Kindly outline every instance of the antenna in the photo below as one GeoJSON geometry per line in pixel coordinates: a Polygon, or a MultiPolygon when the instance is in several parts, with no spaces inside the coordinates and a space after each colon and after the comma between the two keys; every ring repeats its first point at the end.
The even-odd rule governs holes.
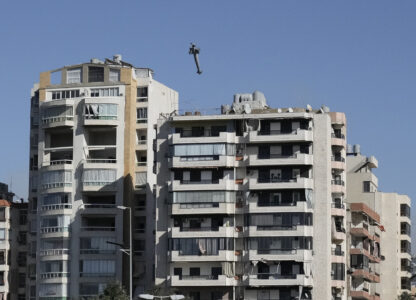
{"type": "Polygon", "coordinates": [[[194,57],[195,62],[197,69],[197,74],[202,74],[202,70],[200,68],[199,62],[199,58],[198,56],[200,51],[199,47],[198,49],[194,43],[191,43],[191,47],[189,49],[189,54],[192,54],[194,57]]]}

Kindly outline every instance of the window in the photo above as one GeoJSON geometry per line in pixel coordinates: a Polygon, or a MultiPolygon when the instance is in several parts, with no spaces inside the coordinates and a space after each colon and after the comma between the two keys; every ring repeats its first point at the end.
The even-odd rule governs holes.
{"type": "Polygon", "coordinates": [[[366,192],[370,192],[371,186],[369,181],[364,181],[363,184],[363,191],[366,192]]]}
{"type": "Polygon", "coordinates": [[[76,90],[68,90],[54,91],[50,92],[52,93],[51,98],[53,100],[67,99],[80,97],[80,90],[78,89],[76,90]]]}
{"type": "Polygon", "coordinates": [[[18,261],[18,266],[21,267],[25,267],[26,265],[26,261],[27,253],[25,252],[18,252],[17,263],[18,261]]]}
{"type": "Polygon", "coordinates": [[[180,281],[182,278],[182,268],[174,268],[174,276],[179,276],[180,281]]]}
{"type": "Polygon", "coordinates": [[[4,207],[0,207],[0,221],[5,221],[5,214],[6,208],[4,207]]]}
{"type": "Polygon", "coordinates": [[[115,261],[113,260],[83,260],[81,261],[80,262],[80,266],[81,274],[83,277],[90,276],[96,277],[97,276],[101,277],[114,276],[115,272],[115,261]]]}
{"type": "Polygon", "coordinates": [[[118,69],[110,69],[109,74],[109,81],[114,82],[119,82],[120,80],[120,70],[118,69]]]}
{"type": "Polygon", "coordinates": [[[147,122],[147,108],[138,108],[137,111],[137,121],[142,120],[147,122]]]}
{"type": "Polygon", "coordinates": [[[20,288],[25,287],[26,273],[19,273],[18,275],[19,281],[18,285],[19,287],[20,288]]]}
{"type": "Polygon", "coordinates": [[[81,68],[75,68],[77,69],[73,69],[67,70],[67,82],[68,84],[75,83],[81,83],[81,68]]]}
{"type": "Polygon", "coordinates": [[[115,242],[115,238],[113,237],[86,237],[80,239],[80,253],[83,254],[111,254],[115,253],[116,249],[116,246],[107,242],[115,242]]]}
{"type": "Polygon", "coordinates": [[[0,264],[3,265],[6,263],[6,252],[5,250],[1,250],[0,253],[0,264]]]}
{"type": "Polygon", "coordinates": [[[0,273],[0,285],[3,286],[4,284],[4,273],[2,270],[0,273]]]}
{"type": "Polygon", "coordinates": [[[0,229],[0,242],[5,240],[5,229],[0,229]]]}
{"type": "Polygon", "coordinates": [[[26,232],[24,231],[19,231],[18,238],[18,243],[21,245],[25,245],[26,243],[26,232]]]}
{"type": "Polygon", "coordinates": [[[332,280],[345,280],[345,264],[341,263],[332,263],[332,267],[331,276],[332,280]]]}
{"type": "Polygon", "coordinates": [[[103,67],[99,67],[92,66],[88,67],[88,82],[103,82],[104,80],[104,69],[103,67]]]}
{"type": "Polygon", "coordinates": [[[138,87],[137,90],[137,97],[140,98],[148,97],[148,87],[138,87]]]}
{"type": "Polygon", "coordinates": [[[119,88],[102,88],[98,89],[91,89],[90,94],[91,92],[91,97],[114,97],[119,96],[119,88]]]}
{"type": "Polygon", "coordinates": [[[191,267],[190,270],[190,276],[200,276],[200,268],[191,267]]]}

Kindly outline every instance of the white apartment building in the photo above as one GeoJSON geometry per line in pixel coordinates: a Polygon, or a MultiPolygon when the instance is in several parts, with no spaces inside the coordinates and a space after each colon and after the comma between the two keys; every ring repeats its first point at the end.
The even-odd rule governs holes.
{"type": "Polygon", "coordinates": [[[0,193],[0,299],[21,300],[26,299],[26,293],[25,289],[26,277],[27,243],[26,239],[27,231],[27,203],[18,203],[12,202],[13,193],[9,193],[7,185],[0,183],[1,190],[0,193]]]}
{"type": "Polygon", "coordinates": [[[294,108],[278,109],[269,108],[262,92],[235,95],[232,107],[224,106],[220,115],[202,115],[198,112],[167,115],[158,122],[157,144],[156,235],[156,283],[174,288],[196,300],[215,299],[338,299],[347,299],[346,286],[346,256],[345,207],[343,203],[346,196],[345,173],[346,139],[346,119],[343,113],[331,112],[325,107],[318,110],[294,108]]]}
{"type": "MultiPolygon", "coordinates": [[[[378,162],[373,156],[367,157],[361,154],[359,144],[348,150],[347,163],[347,176],[348,184],[347,189],[348,197],[347,201],[352,205],[360,204],[362,208],[362,219],[353,221],[347,225],[351,233],[351,258],[350,266],[360,263],[362,271],[367,271],[367,276],[363,276],[360,280],[356,278],[351,281],[349,288],[353,300],[358,299],[396,299],[403,291],[410,292],[411,240],[410,233],[411,225],[410,212],[411,202],[408,196],[395,193],[378,192],[378,179],[372,171],[378,167],[378,162]],[[357,240],[359,233],[357,229],[361,226],[361,240],[357,240]]],[[[358,271],[357,265],[352,271],[358,271]]]]}
{"type": "Polygon", "coordinates": [[[156,176],[153,172],[154,153],[151,142],[155,137],[154,125],[160,113],[169,113],[177,109],[178,96],[176,92],[153,79],[153,70],[146,68],[137,68],[121,59],[119,54],[104,61],[93,59],[89,63],[68,66],[55,70],[41,73],[39,83],[32,88],[31,111],[30,176],[29,200],[30,204],[30,253],[28,257],[28,294],[31,299],[87,299],[99,295],[109,280],[118,280],[129,290],[129,267],[129,257],[119,251],[120,247],[111,243],[117,243],[128,249],[133,248],[133,290],[136,295],[153,286],[154,250],[154,207],[153,186],[156,182],[156,176]],[[129,244],[129,231],[133,229],[133,245],[129,244]],[[134,215],[129,225],[129,210],[134,215]]]}

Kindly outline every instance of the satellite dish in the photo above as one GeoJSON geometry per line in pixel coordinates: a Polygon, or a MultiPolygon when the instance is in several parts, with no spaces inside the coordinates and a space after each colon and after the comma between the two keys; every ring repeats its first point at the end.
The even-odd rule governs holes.
{"type": "Polygon", "coordinates": [[[250,114],[252,110],[250,105],[247,103],[245,104],[244,105],[244,113],[249,114],[250,114]]]}

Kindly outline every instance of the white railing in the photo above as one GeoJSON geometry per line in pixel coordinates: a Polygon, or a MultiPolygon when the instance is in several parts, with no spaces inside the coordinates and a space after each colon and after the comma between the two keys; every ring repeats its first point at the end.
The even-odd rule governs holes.
{"type": "Polygon", "coordinates": [[[42,118],[42,122],[44,125],[57,122],[72,121],[73,121],[73,116],[56,116],[54,117],[44,117],[42,118]]]}
{"type": "Polygon", "coordinates": [[[46,273],[41,273],[40,276],[43,279],[58,278],[69,277],[69,272],[48,272],[46,273]]]}
{"type": "Polygon", "coordinates": [[[46,250],[40,250],[39,255],[42,256],[46,256],[61,255],[65,255],[69,254],[69,249],[48,249],[46,250]]]}
{"type": "Polygon", "coordinates": [[[86,159],[86,162],[89,163],[109,163],[114,164],[118,161],[115,159],[95,159],[89,158],[91,159],[86,159]]]}
{"type": "Polygon", "coordinates": [[[54,183],[42,184],[42,189],[49,189],[56,188],[67,187],[71,187],[72,185],[72,183],[64,182],[58,182],[54,183]]]}
{"type": "Polygon", "coordinates": [[[81,227],[81,230],[84,231],[115,231],[115,227],[111,227],[97,226],[93,227],[95,226],[88,226],[84,227],[81,227]]]}
{"type": "Polygon", "coordinates": [[[41,208],[42,211],[55,210],[70,209],[72,208],[72,204],[51,204],[47,205],[42,205],[41,208]]]}
{"type": "Polygon", "coordinates": [[[40,230],[41,233],[51,233],[64,232],[68,232],[69,230],[69,228],[67,227],[41,227],[40,230]]]}

